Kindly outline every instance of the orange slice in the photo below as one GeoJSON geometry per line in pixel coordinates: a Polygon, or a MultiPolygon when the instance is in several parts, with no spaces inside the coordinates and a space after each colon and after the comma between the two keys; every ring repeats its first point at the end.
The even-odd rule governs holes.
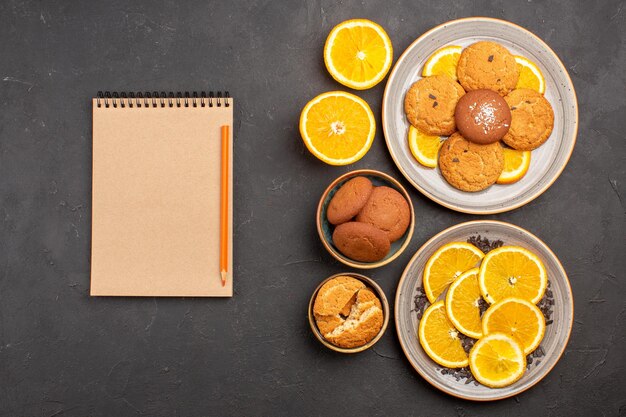
{"type": "Polygon", "coordinates": [[[503,333],[496,332],[487,335],[477,341],[472,348],[469,355],[469,363],[470,369],[475,379],[484,385],[494,388],[501,388],[512,384],[522,377],[526,369],[526,357],[520,344],[513,338],[503,333]]]}
{"type": "Polygon", "coordinates": [[[301,135],[306,146],[311,153],[321,160],[331,165],[346,165],[357,161],[363,157],[370,148],[374,138],[376,127],[374,116],[368,104],[360,98],[352,94],[340,91],[333,91],[319,95],[306,104],[301,114],[299,127],[301,135]]]}
{"type": "Polygon", "coordinates": [[[450,368],[460,368],[468,365],[468,356],[463,347],[458,332],[451,322],[447,318],[443,301],[440,301],[427,308],[419,324],[418,335],[421,346],[429,357],[438,364],[450,368]]]}
{"type": "Polygon", "coordinates": [[[515,56],[515,58],[519,72],[519,77],[518,82],[515,88],[518,89],[532,89],[542,94],[545,92],[545,80],[541,71],[536,64],[522,56],[515,56]]]}
{"type": "Polygon", "coordinates": [[[328,71],[335,80],[348,87],[359,90],[368,89],[379,83],[386,75],[390,68],[393,58],[393,48],[388,35],[381,26],[369,20],[363,19],[353,19],[341,23],[334,27],[329,34],[324,47],[324,61],[328,71]]]}
{"type": "Polygon", "coordinates": [[[504,168],[496,182],[499,184],[510,184],[518,181],[526,175],[530,165],[531,155],[531,151],[521,151],[509,148],[503,148],[504,152],[504,168]]]}
{"type": "Polygon", "coordinates": [[[463,47],[459,46],[451,45],[442,48],[433,53],[428,59],[424,65],[422,76],[426,77],[426,76],[446,74],[453,78],[455,80],[457,80],[457,66],[463,47]]]}
{"type": "Polygon", "coordinates": [[[435,168],[437,165],[438,152],[443,142],[440,136],[426,135],[411,125],[409,128],[408,139],[411,152],[417,161],[422,165],[429,168],[435,168]]]}
{"type": "Polygon", "coordinates": [[[547,286],[547,275],[545,267],[539,258],[533,253],[524,248],[517,246],[503,246],[489,252],[482,261],[479,272],[479,284],[483,298],[491,304],[509,297],[522,298],[534,304],[540,301],[544,294],[547,286]]]}
{"type": "Polygon", "coordinates": [[[507,298],[496,303],[489,307],[483,316],[482,325],[483,333],[488,334],[498,332],[507,334],[520,342],[526,355],[534,351],[539,345],[544,336],[546,327],[544,315],[536,305],[528,301],[517,298],[507,298]]]}
{"type": "Polygon", "coordinates": [[[460,276],[464,272],[475,267],[484,256],[482,251],[469,243],[463,242],[451,242],[441,247],[430,257],[425,266],[423,276],[424,291],[429,301],[433,304],[439,296],[446,290],[450,283],[460,276]]]}
{"type": "Polygon", "coordinates": [[[473,268],[460,275],[450,286],[446,295],[445,304],[447,316],[453,324],[455,328],[465,335],[472,338],[477,339],[483,336],[483,330],[480,313],[480,302],[482,299],[478,282],[478,268],[473,268]]]}

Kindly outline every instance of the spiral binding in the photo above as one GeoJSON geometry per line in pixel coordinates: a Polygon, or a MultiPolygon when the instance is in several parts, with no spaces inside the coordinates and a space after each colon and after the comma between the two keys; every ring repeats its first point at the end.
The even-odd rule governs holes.
{"type": "Polygon", "coordinates": [[[205,92],[183,92],[171,92],[167,93],[163,91],[129,93],[123,92],[98,91],[96,99],[96,106],[108,108],[111,106],[115,108],[119,107],[123,108],[144,107],[199,107],[230,107],[230,96],[228,91],[214,93],[213,91],[205,92]]]}

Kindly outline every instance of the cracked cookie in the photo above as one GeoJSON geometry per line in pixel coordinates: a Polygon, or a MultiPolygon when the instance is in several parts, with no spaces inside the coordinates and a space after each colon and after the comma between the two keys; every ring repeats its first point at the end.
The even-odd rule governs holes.
{"type": "Polygon", "coordinates": [[[493,90],[502,96],[506,95],[515,88],[519,77],[519,71],[514,56],[503,46],[494,42],[484,41],[480,41],[469,46],[462,51],[457,67],[457,74],[459,81],[465,90],[469,91],[481,89],[488,89],[493,90]]]}
{"type": "Polygon", "coordinates": [[[456,129],[454,113],[457,102],[465,93],[462,87],[448,75],[436,75],[420,79],[412,85],[405,96],[404,107],[407,118],[412,125],[422,132],[429,135],[451,135],[456,129]]]}
{"type": "Polygon", "coordinates": [[[504,153],[502,147],[498,142],[486,145],[476,144],[465,139],[459,133],[455,133],[442,144],[439,156],[439,166],[443,176],[449,184],[460,190],[472,192],[484,190],[496,182],[504,167],[504,153]]]}
{"type": "Polygon", "coordinates": [[[503,138],[504,143],[517,150],[528,151],[534,150],[543,144],[549,137],[552,131],[554,123],[554,113],[550,104],[543,95],[536,91],[529,89],[516,89],[510,93],[504,98],[510,108],[512,117],[510,129],[503,138]]]}
{"type": "Polygon", "coordinates": [[[381,302],[377,295],[360,281],[350,277],[338,277],[327,282],[320,289],[314,303],[314,315],[317,326],[324,338],[334,345],[345,348],[354,348],[364,345],[376,337],[383,325],[384,317],[381,302]],[[357,281],[362,285],[358,289],[353,286],[346,286],[346,279],[357,281]],[[347,312],[343,301],[349,296],[349,309],[347,312]],[[317,305],[324,305],[325,307],[316,310],[317,305]]]}

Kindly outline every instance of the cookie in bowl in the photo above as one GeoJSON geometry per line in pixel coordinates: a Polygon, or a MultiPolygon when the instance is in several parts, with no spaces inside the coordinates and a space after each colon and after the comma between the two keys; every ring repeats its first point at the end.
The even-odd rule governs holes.
{"type": "Polygon", "coordinates": [[[381,172],[372,170],[358,170],[340,176],[328,187],[321,197],[317,214],[317,229],[323,245],[334,258],[352,267],[366,269],[379,267],[392,261],[404,250],[410,241],[414,226],[414,216],[412,204],[408,194],[401,184],[391,177],[381,172]]]}
{"type": "Polygon", "coordinates": [[[337,274],[325,280],[312,295],[309,307],[309,322],[316,337],[329,348],[344,353],[352,353],[364,350],[375,343],[384,333],[388,320],[388,304],[383,292],[371,279],[357,274],[337,274]]]}

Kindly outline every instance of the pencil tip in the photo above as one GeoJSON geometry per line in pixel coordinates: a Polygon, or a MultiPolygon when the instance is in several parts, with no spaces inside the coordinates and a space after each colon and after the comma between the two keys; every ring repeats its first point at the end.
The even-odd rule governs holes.
{"type": "Polygon", "coordinates": [[[222,269],[221,274],[222,286],[225,286],[226,284],[226,279],[227,275],[226,271],[223,271],[222,269]]]}

